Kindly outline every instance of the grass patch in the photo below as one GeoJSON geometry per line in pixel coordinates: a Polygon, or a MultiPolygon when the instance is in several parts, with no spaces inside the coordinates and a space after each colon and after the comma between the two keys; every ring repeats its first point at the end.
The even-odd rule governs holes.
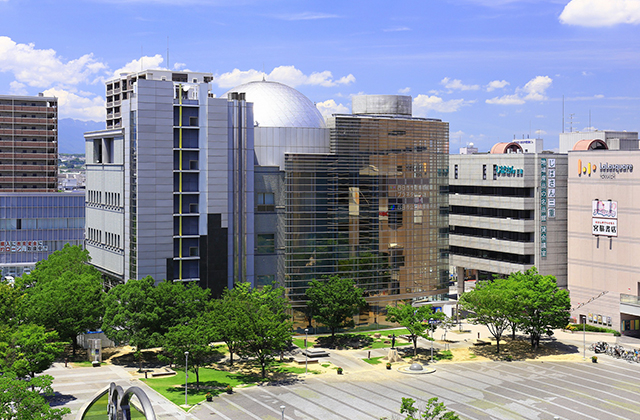
{"type": "MultiPolygon", "coordinates": [[[[286,364],[278,362],[273,364],[271,368],[269,369],[271,372],[282,373],[305,374],[305,368],[301,367],[285,365],[286,364]]],[[[308,369],[308,372],[314,374],[320,374],[321,372],[316,370],[308,369]]]]}
{"type": "MultiPolygon", "coordinates": [[[[79,361],[77,362],[70,362],[70,364],[74,367],[92,367],[93,365],[91,361],[79,361]]],[[[100,364],[104,364],[104,361],[103,363],[100,364]]]]}
{"type": "Polygon", "coordinates": [[[327,368],[332,364],[329,363],[328,363],[321,364],[322,367],[327,368]]]}
{"type": "MultiPolygon", "coordinates": [[[[230,385],[234,388],[240,385],[256,383],[262,381],[259,375],[251,375],[240,373],[235,373],[208,368],[199,368],[200,384],[200,389],[196,389],[195,372],[189,371],[189,378],[188,398],[190,406],[205,400],[205,396],[209,391],[213,396],[225,392],[226,385],[230,385]]],[[[175,369],[176,375],[169,377],[142,379],[146,384],[178,406],[184,403],[184,390],[185,378],[184,369],[175,369]]]]}
{"type": "Polygon", "coordinates": [[[451,351],[449,350],[445,350],[441,351],[437,351],[434,355],[434,359],[437,360],[451,360],[453,359],[453,355],[451,351]]]}
{"type": "Polygon", "coordinates": [[[372,365],[376,365],[382,363],[382,360],[380,360],[384,357],[382,356],[378,357],[368,358],[361,359],[364,361],[372,365]]]}

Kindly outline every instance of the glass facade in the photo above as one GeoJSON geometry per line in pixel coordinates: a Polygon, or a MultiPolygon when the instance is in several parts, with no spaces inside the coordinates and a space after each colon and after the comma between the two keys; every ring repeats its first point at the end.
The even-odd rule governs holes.
{"type": "Polygon", "coordinates": [[[423,298],[447,293],[448,273],[448,123],[432,119],[347,115],[329,118],[331,154],[287,154],[285,159],[286,179],[286,238],[285,285],[293,307],[304,307],[304,294],[310,280],[334,274],[354,279],[371,305],[379,302],[382,307],[392,301],[423,298]]]}
{"type": "Polygon", "coordinates": [[[84,241],[85,209],[85,193],[53,193],[31,194],[12,193],[0,195],[0,267],[3,276],[9,275],[16,276],[22,275],[25,269],[29,270],[37,262],[47,258],[53,252],[62,249],[66,243],[82,246],[84,241]]]}

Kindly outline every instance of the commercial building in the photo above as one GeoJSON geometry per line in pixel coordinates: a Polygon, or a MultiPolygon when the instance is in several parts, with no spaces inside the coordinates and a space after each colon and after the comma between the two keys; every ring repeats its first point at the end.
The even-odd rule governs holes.
{"type": "Polygon", "coordinates": [[[551,153],[523,153],[520,145],[513,143],[496,143],[488,154],[451,155],[449,164],[450,216],[450,264],[456,271],[460,294],[464,291],[464,279],[489,279],[496,275],[507,275],[516,271],[523,271],[535,266],[541,274],[555,276],[560,287],[567,287],[566,259],[567,199],[567,155],[551,153]]]}
{"type": "Polygon", "coordinates": [[[58,152],[57,117],[58,113],[57,104],[57,98],[40,96],[35,97],[27,96],[8,96],[0,95],[0,192],[19,192],[23,191],[38,192],[57,192],[57,167],[58,152]]]}
{"type": "MultiPolygon", "coordinates": [[[[612,150],[638,150],[639,146],[638,136],[638,132],[617,131],[607,130],[597,130],[593,131],[579,131],[559,134],[559,153],[566,153],[574,149],[574,147],[579,141],[594,140],[600,140],[605,144],[607,149],[612,150]]],[[[592,147],[599,148],[603,148],[597,143],[592,143],[592,147]]]]}
{"type": "Polygon", "coordinates": [[[572,306],[572,317],[577,321],[602,326],[609,326],[627,335],[640,336],[640,226],[640,170],[640,151],[617,151],[586,148],[581,151],[569,151],[568,192],[568,283],[572,306]]]}
{"type": "Polygon", "coordinates": [[[448,123],[435,119],[411,117],[411,97],[388,95],[367,95],[353,97],[353,114],[332,116],[327,123],[330,133],[330,152],[326,154],[286,154],[286,242],[285,283],[294,307],[302,307],[306,288],[310,280],[336,274],[353,279],[363,289],[372,309],[361,322],[375,322],[379,310],[392,301],[411,299],[439,299],[448,292],[448,188],[447,164],[448,156],[448,123]]]}
{"type": "Polygon", "coordinates": [[[84,223],[85,219],[84,192],[78,193],[0,193],[0,268],[3,278],[7,276],[19,277],[33,270],[37,262],[45,259],[52,253],[63,248],[65,244],[83,246],[84,238],[84,223]]]}

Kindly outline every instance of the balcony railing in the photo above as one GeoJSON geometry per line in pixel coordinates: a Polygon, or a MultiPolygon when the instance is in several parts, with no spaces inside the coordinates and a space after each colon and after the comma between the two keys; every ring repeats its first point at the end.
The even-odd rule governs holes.
{"type": "Polygon", "coordinates": [[[625,294],[621,294],[620,297],[620,303],[623,304],[627,304],[640,307],[640,296],[631,295],[625,294]]]}

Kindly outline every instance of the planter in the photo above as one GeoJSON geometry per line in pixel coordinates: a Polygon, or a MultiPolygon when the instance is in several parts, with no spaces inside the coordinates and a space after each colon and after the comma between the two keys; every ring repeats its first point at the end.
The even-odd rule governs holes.
{"type": "Polygon", "coordinates": [[[597,359],[598,360],[597,356],[592,356],[591,361],[592,359],[592,363],[597,363],[597,359]]]}
{"type": "Polygon", "coordinates": [[[213,398],[212,399],[212,395],[206,395],[206,401],[208,402],[212,402],[213,398]]]}
{"type": "Polygon", "coordinates": [[[392,365],[390,364],[392,363],[387,363],[386,365],[386,369],[389,370],[391,370],[392,365]]]}
{"type": "Polygon", "coordinates": [[[340,375],[342,375],[343,371],[343,370],[340,366],[337,370],[337,374],[340,375]]]}

